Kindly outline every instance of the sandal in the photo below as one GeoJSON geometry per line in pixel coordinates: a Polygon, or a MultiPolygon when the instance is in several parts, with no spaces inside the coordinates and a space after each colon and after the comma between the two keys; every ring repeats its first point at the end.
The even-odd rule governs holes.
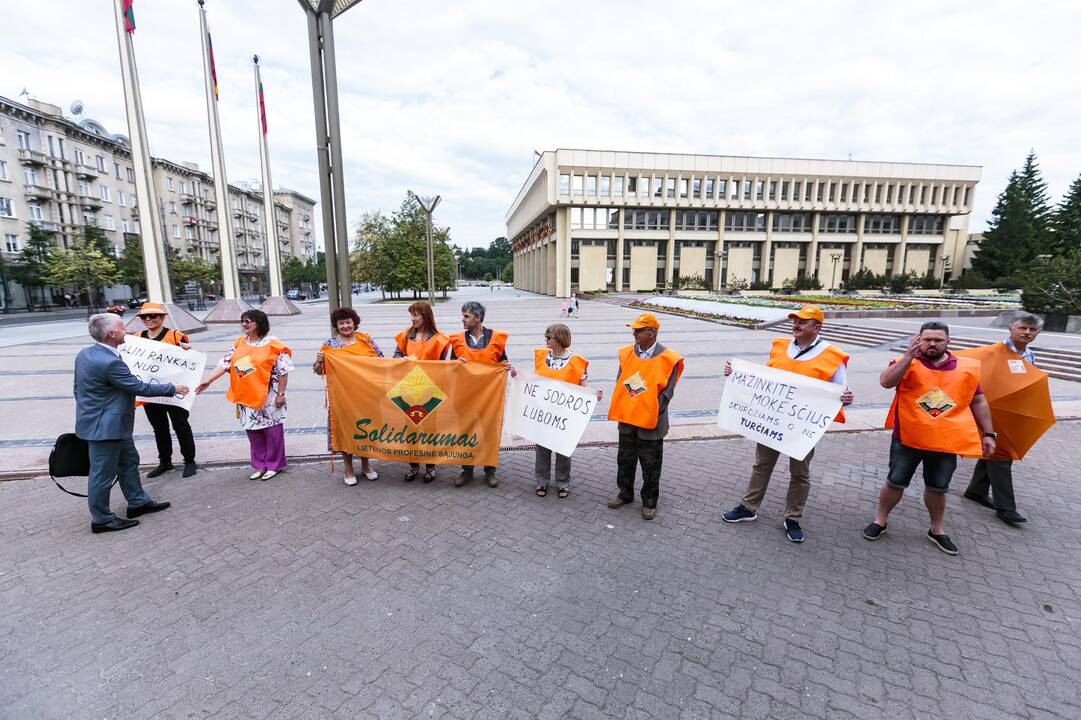
{"type": "Polygon", "coordinates": [[[535,490],[537,496],[540,497],[545,497],[547,493],[547,488],[539,487],[535,490]]]}
{"type": "Polygon", "coordinates": [[[564,499],[568,497],[570,493],[570,490],[566,488],[559,490],[557,494],[560,499],[564,499]]]}
{"type": "Polygon", "coordinates": [[[423,476],[423,483],[430,483],[434,480],[436,475],[436,471],[434,467],[426,469],[426,470],[423,476]]]}
{"type": "Polygon", "coordinates": [[[404,480],[406,482],[412,482],[417,478],[419,470],[418,468],[413,468],[405,475],[404,480]]]}

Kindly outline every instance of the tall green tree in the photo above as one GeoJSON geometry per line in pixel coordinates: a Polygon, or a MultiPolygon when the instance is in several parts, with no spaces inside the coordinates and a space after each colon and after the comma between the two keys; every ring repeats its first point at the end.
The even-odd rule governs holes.
{"type": "Polygon", "coordinates": [[[141,240],[127,240],[117,263],[119,282],[131,286],[136,295],[146,287],[145,267],[141,240]]]}
{"type": "Polygon", "coordinates": [[[170,273],[174,288],[178,292],[183,292],[184,282],[193,281],[197,283],[204,293],[213,285],[220,282],[221,274],[220,263],[211,263],[196,255],[191,255],[179,258],[172,263],[170,273]]]}
{"type": "Polygon", "coordinates": [[[109,242],[103,229],[99,226],[95,220],[89,220],[84,227],[84,244],[96,248],[104,257],[113,258],[115,253],[114,246],[109,242]]]}
{"type": "Polygon", "coordinates": [[[1039,255],[1053,254],[1054,246],[1051,230],[1051,215],[1046,184],[1042,178],[1034,151],[1029,153],[1021,170],[1012,172],[1005,188],[1000,195],[992,212],[990,224],[973,259],[973,271],[991,280],[1016,275],[1028,267],[1039,255]]]}
{"type": "Polygon", "coordinates": [[[282,279],[287,289],[298,288],[300,284],[306,282],[306,270],[304,262],[298,256],[292,256],[282,264],[282,279]]]}
{"type": "Polygon", "coordinates": [[[1072,184],[1055,212],[1052,222],[1054,255],[1081,251],[1081,175],[1072,184]]]}
{"type": "Polygon", "coordinates": [[[51,235],[33,223],[28,223],[28,240],[26,245],[20,252],[16,260],[12,263],[11,272],[12,277],[25,289],[28,309],[32,309],[33,303],[33,291],[35,287],[39,292],[41,310],[48,310],[48,303],[46,299],[46,290],[42,277],[52,249],[51,235]]]}
{"type": "Polygon", "coordinates": [[[87,241],[74,242],[69,249],[54,249],[50,254],[41,277],[44,282],[50,285],[61,287],[73,287],[85,292],[89,300],[88,307],[96,307],[96,300],[101,288],[113,284],[117,278],[117,269],[112,257],[104,255],[99,248],[87,241]]]}

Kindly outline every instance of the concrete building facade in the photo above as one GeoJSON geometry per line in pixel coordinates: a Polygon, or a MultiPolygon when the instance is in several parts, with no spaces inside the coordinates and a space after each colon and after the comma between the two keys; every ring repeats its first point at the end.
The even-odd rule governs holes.
{"type": "MultiPolygon", "coordinates": [[[[138,242],[141,230],[129,144],[125,136],[111,133],[91,118],[78,121],[65,117],[59,107],[34,100],[22,104],[0,97],[0,254],[11,261],[26,245],[29,222],[51,233],[53,245],[66,248],[82,237],[87,223],[95,221],[118,256],[127,242],[138,242]]],[[[165,241],[183,255],[195,255],[215,264],[220,262],[219,228],[213,178],[194,164],[153,158],[154,199],[159,205],[165,241]]],[[[229,193],[242,293],[251,296],[267,293],[265,229],[261,187],[231,183],[229,193]]],[[[274,192],[277,217],[272,224],[284,261],[295,254],[305,262],[317,256],[311,224],[315,201],[289,189],[274,192]]],[[[21,287],[9,281],[10,302],[18,308],[26,303],[21,287]]]]}
{"type": "Polygon", "coordinates": [[[561,149],[543,152],[506,215],[507,235],[513,246],[515,287],[566,298],[573,291],[651,291],[698,280],[714,291],[759,282],[778,289],[804,275],[816,277],[826,289],[836,288],[853,273],[863,269],[886,275],[911,272],[947,277],[959,273],[965,261],[969,216],[982,169],[976,166],[643,153],[590,150],[561,149]]]}

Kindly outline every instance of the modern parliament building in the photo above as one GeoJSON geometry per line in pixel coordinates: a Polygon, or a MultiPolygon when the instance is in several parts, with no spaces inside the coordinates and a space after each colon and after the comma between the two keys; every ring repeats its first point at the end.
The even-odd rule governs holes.
{"type": "Polygon", "coordinates": [[[573,291],[646,291],[673,286],[682,278],[700,276],[714,291],[761,281],[776,289],[802,275],[817,277],[825,289],[833,289],[861,268],[880,274],[932,272],[940,278],[959,273],[965,260],[969,216],[981,170],[979,166],[673,154],[561,149],[542,153],[506,215],[507,235],[513,246],[515,287],[565,298],[573,291]]]}

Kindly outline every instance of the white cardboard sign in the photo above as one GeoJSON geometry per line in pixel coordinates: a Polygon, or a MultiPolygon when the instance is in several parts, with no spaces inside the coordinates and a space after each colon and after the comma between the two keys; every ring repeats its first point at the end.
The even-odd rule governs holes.
{"type": "Polygon", "coordinates": [[[520,372],[512,381],[509,396],[507,415],[507,429],[512,435],[524,438],[564,456],[570,456],[580,441],[597,404],[596,391],[591,389],[556,380],[542,378],[520,372]]]}
{"type": "Polygon", "coordinates": [[[844,389],[840,385],[733,358],[731,375],[726,379],[717,419],[718,426],[760,443],[798,460],[803,460],[822,437],[840,408],[840,396],[844,389]]]}
{"type": "Polygon", "coordinates": [[[187,396],[151,397],[136,397],[139,402],[172,405],[178,406],[190,411],[195,397],[194,390],[201,381],[207,358],[206,354],[195,350],[185,350],[175,345],[143,338],[138,336],[128,335],[119,347],[121,357],[128,366],[131,372],[145,382],[180,384],[186,385],[192,390],[187,396]]]}

